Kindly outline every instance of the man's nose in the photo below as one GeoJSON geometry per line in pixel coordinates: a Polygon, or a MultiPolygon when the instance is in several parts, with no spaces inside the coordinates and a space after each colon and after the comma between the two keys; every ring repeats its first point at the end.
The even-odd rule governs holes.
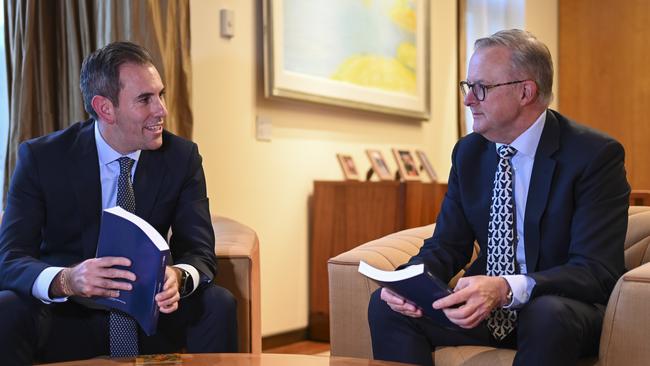
{"type": "Polygon", "coordinates": [[[155,109],[154,113],[157,117],[164,118],[167,116],[168,112],[166,108],[165,102],[163,98],[161,97],[159,98],[158,99],[158,103],[156,103],[155,109]]]}
{"type": "Polygon", "coordinates": [[[478,101],[474,94],[472,90],[469,90],[464,96],[463,100],[463,104],[466,106],[469,106],[477,103],[478,101]]]}

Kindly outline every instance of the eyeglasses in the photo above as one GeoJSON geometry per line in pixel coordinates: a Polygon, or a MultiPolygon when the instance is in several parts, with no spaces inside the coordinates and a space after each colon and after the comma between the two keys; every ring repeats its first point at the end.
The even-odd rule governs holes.
{"type": "Polygon", "coordinates": [[[459,82],[461,91],[464,97],[468,95],[470,89],[478,101],[484,101],[487,94],[487,90],[497,87],[502,86],[515,84],[527,81],[528,80],[518,80],[514,81],[496,84],[490,85],[484,85],[480,83],[475,83],[473,84],[466,81],[459,82]]]}

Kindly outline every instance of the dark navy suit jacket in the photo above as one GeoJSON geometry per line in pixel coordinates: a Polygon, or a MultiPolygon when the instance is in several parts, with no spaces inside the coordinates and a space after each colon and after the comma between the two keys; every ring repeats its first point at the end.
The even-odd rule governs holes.
{"type": "MultiPolygon", "coordinates": [[[[72,125],[66,129],[22,143],[19,148],[17,165],[9,189],[2,227],[0,231],[0,290],[10,290],[30,296],[33,283],[42,270],[49,266],[71,266],[95,256],[102,209],[99,165],[92,120],[72,125]]],[[[174,263],[187,263],[197,268],[203,277],[213,278],[216,273],[216,258],[214,252],[214,235],[211,223],[201,158],[196,144],[164,131],[162,148],[141,152],[134,179],[134,188],[136,200],[136,214],[151,224],[164,238],[173,229],[170,246],[174,263]]]]}
{"type": "MultiPolygon", "coordinates": [[[[569,120],[557,112],[548,109],[544,129],[536,152],[526,206],[524,228],[526,261],[528,273],[537,283],[530,298],[544,294],[552,294],[569,297],[588,303],[606,304],[615,283],[624,271],[624,240],[626,235],[630,189],[625,175],[623,146],[610,137],[569,120]]],[[[426,240],[420,251],[408,264],[425,263],[432,272],[447,281],[468,263],[475,239],[481,247],[479,256],[466,272],[466,276],[486,274],[488,224],[493,182],[498,158],[494,144],[475,132],[458,141],[454,149],[447,191],[432,238],[426,240]]]]}

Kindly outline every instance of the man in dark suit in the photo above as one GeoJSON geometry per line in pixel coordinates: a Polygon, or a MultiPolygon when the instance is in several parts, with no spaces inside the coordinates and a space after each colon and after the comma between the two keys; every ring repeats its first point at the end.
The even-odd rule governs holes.
{"type": "Polygon", "coordinates": [[[17,165],[9,189],[0,238],[0,350],[3,364],[31,364],[35,358],[41,361],[56,361],[85,358],[110,354],[114,356],[173,352],[185,347],[188,352],[237,352],[237,331],[235,300],[227,290],[211,284],[216,272],[214,242],[202,163],[196,144],[162,130],[167,113],[164,100],[164,86],[148,52],[133,43],[116,42],[96,51],[83,61],[80,84],[86,109],[93,117],[61,131],[25,142],[19,148],[17,165]],[[164,238],[172,228],[170,247],[174,264],[166,268],[163,289],[155,298],[161,314],[156,335],[148,337],[136,328],[132,319],[124,314],[86,307],[81,300],[92,296],[117,297],[120,291],[129,291],[137,278],[128,270],[130,259],[118,257],[95,258],[102,209],[118,205],[132,209],[135,202],[134,213],[150,223],[164,238]],[[123,204],[125,194],[130,195],[130,203],[123,204]]]}
{"type": "Polygon", "coordinates": [[[552,95],[553,66],[548,48],[530,33],[519,30],[506,30],[476,41],[466,81],[460,82],[465,104],[472,110],[474,132],[459,141],[454,148],[447,192],[433,235],[406,265],[422,263],[439,278],[449,281],[470,259],[475,240],[480,246],[480,254],[454,288],[454,293],[436,301],[431,306],[442,311],[457,328],[445,328],[422,316],[422,310],[385,288],[373,293],[369,307],[369,321],[375,358],[432,365],[431,351],[439,345],[483,345],[518,349],[514,363],[518,365],[575,365],[579,357],[597,354],[605,306],[612,289],[624,269],[623,245],[626,232],[629,190],[624,167],[624,150],[618,142],[599,132],[577,124],[548,108],[552,95]]]}

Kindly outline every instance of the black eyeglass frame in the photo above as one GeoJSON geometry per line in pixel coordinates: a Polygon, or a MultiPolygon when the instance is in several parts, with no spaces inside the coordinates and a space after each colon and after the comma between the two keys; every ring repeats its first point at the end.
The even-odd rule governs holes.
{"type": "Polygon", "coordinates": [[[530,79],[525,79],[523,80],[519,80],[502,83],[489,85],[485,85],[480,83],[475,83],[473,84],[466,81],[462,81],[458,84],[464,97],[467,95],[466,87],[471,90],[474,95],[478,101],[484,101],[487,96],[487,91],[491,89],[496,87],[515,84],[527,81],[530,79]],[[474,88],[476,87],[481,88],[482,94],[482,98],[479,97],[474,88]]]}

